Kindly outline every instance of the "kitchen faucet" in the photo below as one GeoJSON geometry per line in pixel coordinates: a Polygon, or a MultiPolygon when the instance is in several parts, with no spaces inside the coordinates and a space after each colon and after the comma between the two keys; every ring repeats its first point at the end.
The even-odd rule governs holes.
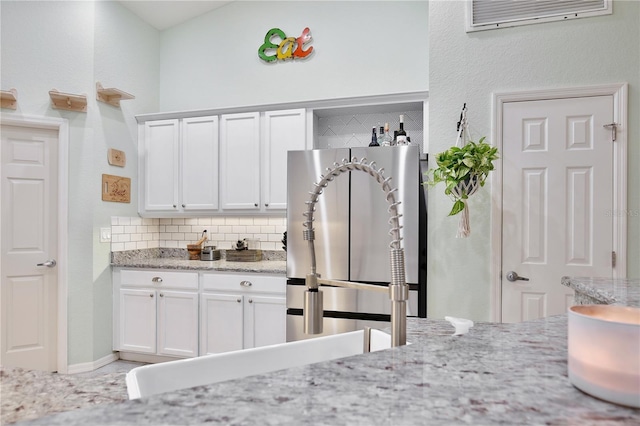
{"type": "Polygon", "coordinates": [[[304,333],[309,334],[322,334],[323,316],[323,299],[319,284],[329,285],[357,289],[381,292],[387,292],[391,301],[391,333],[392,347],[406,345],[406,302],[408,298],[409,288],[406,282],[404,252],[401,242],[398,206],[401,202],[396,202],[395,197],[396,188],[392,189],[390,183],[391,177],[384,178],[384,168],[376,169],[376,162],[367,163],[367,159],[363,158],[359,161],[354,156],[350,161],[343,159],[342,164],[335,162],[332,168],[326,168],[327,174],[320,176],[320,181],[314,184],[314,188],[310,193],[310,199],[306,202],[307,208],[304,214],[306,218],[304,225],[303,237],[308,243],[311,260],[311,270],[305,280],[307,288],[304,295],[304,333]],[[390,251],[391,280],[387,289],[381,286],[345,281],[323,279],[316,273],[315,236],[313,225],[315,205],[323,191],[334,178],[345,172],[356,170],[367,173],[380,184],[389,205],[388,211],[390,215],[389,221],[391,241],[389,245],[390,251]]]}

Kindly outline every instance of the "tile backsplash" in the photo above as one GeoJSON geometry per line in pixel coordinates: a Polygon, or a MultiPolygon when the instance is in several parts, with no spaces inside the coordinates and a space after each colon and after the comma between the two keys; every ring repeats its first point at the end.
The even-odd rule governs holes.
{"type": "Polygon", "coordinates": [[[214,245],[221,249],[229,249],[239,240],[246,238],[259,239],[261,250],[281,250],[283,234],[286,230],[286,217],[244,217],[169,218],[165,219],[132,217],[111,217],[111,230],[112,234],[111,251],[116,252],[130,250],[154,248],[186,248],[187,244],[195,243],[201,238],[203,231],[207,230],[208,244],[214,245]]]}

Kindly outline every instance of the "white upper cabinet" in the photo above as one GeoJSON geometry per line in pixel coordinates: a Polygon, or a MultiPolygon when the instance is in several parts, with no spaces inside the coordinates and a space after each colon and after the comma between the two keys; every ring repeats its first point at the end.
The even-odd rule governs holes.
{"type": "Polygon", "coordinates": [[[150,121],[144,122],[144,132],[140,139],[140,212],[142,216],[153,216],[209,212],[215,212],[218,208],[218,116],[150,121]]]}
{"type": "Polygon", "coordinates": [[[260,201],[260,116],[258,112],[221,115],[220,175],[221,193],[221,209],[226,210],[258,210],[260,201]]]}
{"type": "Polygon", "coordinates": [[[139,210],[142,217],[198,217],[230,214],[237,215],[281,215],[287,211],[287,151],[346,146],[368,146],[371,135],[371,127],[389,122],[391,129],[397,128],[399,115],[405,115],[405,129],[413,142],[422,147],[422,152],[428,152],[428,127],[428,92],[414,92],[397,94],[312,101],[301,103],[239,107],[140,115],[136,117],[139,121],[139,210]]]}
{"type": "Polygon", "coordinates": [[[264,169],[262,180],[263,196],[263,209],[268,210],[286,210],[287,192],[287,152],[291,150],[304,150],[306,145],[305,109],[293,109],[295,110],[271,111],[265,112],[264,116],[263,147],[263,155],[262,162],[264,169]]]}
{"type": "Polygon", "coordinates": [[[141,178],[141,186],[143,190],[139,193],[144,196],[144,201],[139,205],[144,207],[144,211],[150,212],[165,211],[176,211],[178,203],[179,151],[179,120],[146,121],[144,128],[144,136],[139,147],[141,163],[145,174],[141,178]]]}
{"type": "Polygon", "coordinates": [[[246,113],[221,115],[220,161],[221,207],[222,211],[237,210],[257,212],[286,211],[287,185],[287,150],[304,150],[306,146],[306,117],[305,108],[292,110],[270,111],[263,113],[246,113]]]}
{"type": "Polygon", "coordinates": [[[218,175],[219,171],[218,160],[218,116],[210,117],[187,118],[182,120],[181,166],[181,207],[186,211],[214,210],[218,209],[218,175]]]}

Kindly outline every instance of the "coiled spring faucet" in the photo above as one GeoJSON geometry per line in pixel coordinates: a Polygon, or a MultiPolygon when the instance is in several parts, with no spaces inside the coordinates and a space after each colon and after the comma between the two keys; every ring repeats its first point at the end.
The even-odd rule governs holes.
{"type": "Polygon", "coordinates": [[[304,296],[304,333],[309,334],[322,334],[323,316],[323,302],[322,293],[319,289],[320,284],[381,292],[388,292],[391,303],[392,346],[401,346],[406,344],[406,303],[408,299],[409,288],[406,282],[404,252],[401,242],[400,229],[400,216],[397,208],[400,203],[396,201],[395,194],[398,188],[392,188],[390,184],[392,177],[384,178],[384,168],[376,169],[376,162],[368,163],[366,157],[359,160],[355,156],[349,161],[345,159],[340,163],[334,163],[332,168],[326,168],[326,175],[320,175],[320,181],[314,184],[314,189],[309,192],[310,196],[305,213],[305,218],[303,235],[308,244],[311,262],[311,272],[305,276],[307,289],[304,296]],[[390,249],[390,257],[391,279],[388,288],[374,285],[353,282],[321,279],[316,271],[315,234],[313,226],[315,205],[323,191],[334,178],[347,171],[361,171],[367,173],[380,184],[389,205],[388,211],[390,215],[389,221],[391,241],[389,245],[390,249]]]}

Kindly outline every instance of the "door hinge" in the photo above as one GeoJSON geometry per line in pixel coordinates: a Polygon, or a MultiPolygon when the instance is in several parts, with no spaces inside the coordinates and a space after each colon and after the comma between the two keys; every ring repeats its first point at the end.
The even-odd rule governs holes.
{"type": "Polygon", "coordinates": [[[610,128],[612,132],[612,141],[614,142],[616,141],[617,133],[617,128],[619,125],[619,123],[616,123],[615,122],[608,124],[604,124],[603,127],[608,129],[610,128]]]}
{"type": "Polygon", "coordinates": [[[617,256],[615,251],[612,251],[612,255],[611,259],[612,263],[612,267],[615,268],[616,266],[617,256]]]}

